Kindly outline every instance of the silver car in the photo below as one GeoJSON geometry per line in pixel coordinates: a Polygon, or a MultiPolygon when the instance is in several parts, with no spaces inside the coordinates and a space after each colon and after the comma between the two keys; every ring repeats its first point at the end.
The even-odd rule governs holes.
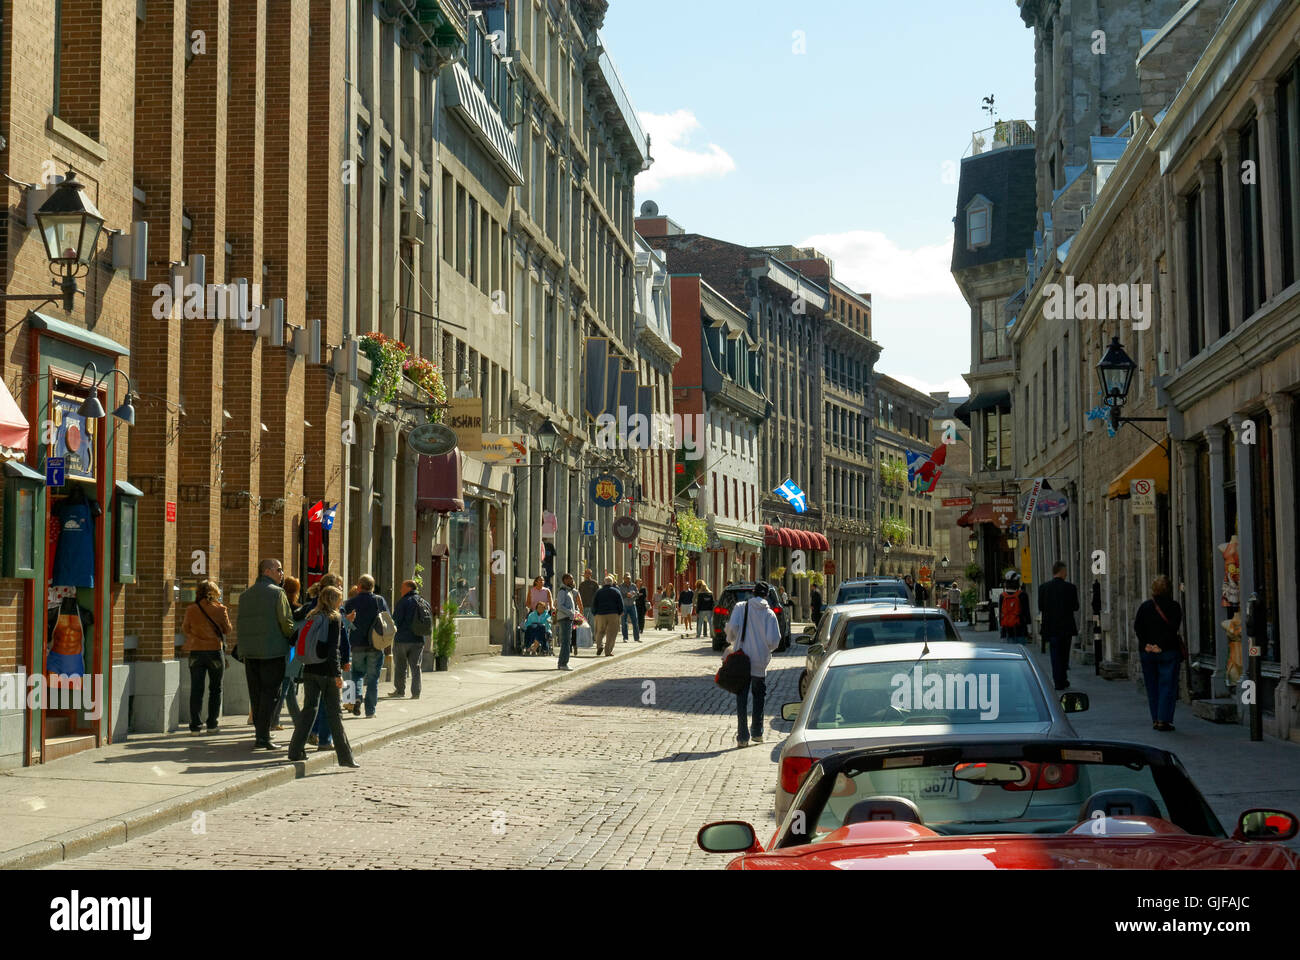
{"type": "Polygon", "coordinates": [[[936,608],[920,608],[896,604],[890,601],[868,600],[849,604],[837,605],[827,608],[814,634],[810,627],[797,639],[797,643],[809,645],[805,658],[805,667],[799,678],[798,689],[801,698],[806,696],[809,683],[826,656],[836,650],[912,641],[960,641],[961,637],[946,611],[936,608]]]}
{"type": "Polygon", "coordinates": [[[775,798],[776,818],[782,820],[803,778],[818,759],[839,751],[904,742],[951,742],[978,741],[989,736],[1076,737],[1065,714],[1088,709],[1088,696],[1077,692],[1056,693],[1024,646],[929,640],[833,651],[812,678],[807,697],[800,703],[785,704],[781,715],[795,724],[779,751],[775,798]]]}

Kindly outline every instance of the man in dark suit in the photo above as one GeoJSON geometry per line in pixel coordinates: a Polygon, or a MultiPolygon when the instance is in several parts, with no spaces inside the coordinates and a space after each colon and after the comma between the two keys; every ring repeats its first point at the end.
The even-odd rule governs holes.
{"type": "Polygon", "coordinates": [[[1050,644],[1053,678],[1056,691],[1065,690],[1068,686],[1069,653],[1072,639],[1077,633],[1075,613],[1079,608],[1078,592],[1075,585],[1066,580],[1066,564],[1058,560],[1053,566],[1053,577],[1040,586],[1038,600],[1042,634],[1050,644]]]}

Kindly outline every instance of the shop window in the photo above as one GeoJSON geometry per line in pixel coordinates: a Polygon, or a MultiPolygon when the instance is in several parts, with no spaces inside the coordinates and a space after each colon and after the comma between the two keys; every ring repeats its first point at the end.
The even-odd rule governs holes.
{"type": "Polygon", "coordinates": [[[137,507],[143,492],[129,484],[119,481],[116,486],[115,505],[115,528],[116,532],[114,560],[115,582],[131,584],[136,582],[136,564],[138,525],[137,507]]]}
{"type": "Polygon", "coordinates": [[[466,510],[448,515],[449,573],[449,599],[457,603],[459,617],[483,617],[481,556],[482,530],[481,504],[472,502],[467,504],[466,510]]]}
{"type": "MultiPolygon", "coordinates": [[[[22,464],[8,460],[4,465],[5,488],[4,493],[3,541],[2,576],[26,579],[36,579],[37,535],[38,531],[37,516],[38,495],[44,477],[22,464]]],[[[43,532],[43,519],[40,528],[43,532]]]]}

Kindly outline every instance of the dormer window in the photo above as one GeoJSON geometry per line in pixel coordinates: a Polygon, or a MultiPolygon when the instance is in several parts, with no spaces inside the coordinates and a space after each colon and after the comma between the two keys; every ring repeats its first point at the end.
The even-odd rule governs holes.
{"type": "Polygon", "coordinates": [[[967,246],[970,251],[989,245],[990,239],[992,203],[982,195],[978,195],[968,203],[966,210],[967,224],[967,246]]]}

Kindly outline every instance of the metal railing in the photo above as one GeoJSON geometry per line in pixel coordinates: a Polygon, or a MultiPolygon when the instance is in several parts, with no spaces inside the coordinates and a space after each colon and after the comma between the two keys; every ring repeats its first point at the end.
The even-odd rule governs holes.
{"type": "Polygon", "coordinates": [[[601,48],[598,63],[602,75],[609,88],[634,140],[642,150],[644,156],[649,156],[649,140],[640,122],[622,79],[613,60],[609,55],[604,37],[598,33],[598,42],[601,48]]]}
{"type": "Polygon", "coordinates": [[[1035,136],[1033,128],[1029,121],[1020,120],[999,121],[992,126],[973,132],[965,157],[975,156],[1011,147],[1035,144],[1035,136]]]}

